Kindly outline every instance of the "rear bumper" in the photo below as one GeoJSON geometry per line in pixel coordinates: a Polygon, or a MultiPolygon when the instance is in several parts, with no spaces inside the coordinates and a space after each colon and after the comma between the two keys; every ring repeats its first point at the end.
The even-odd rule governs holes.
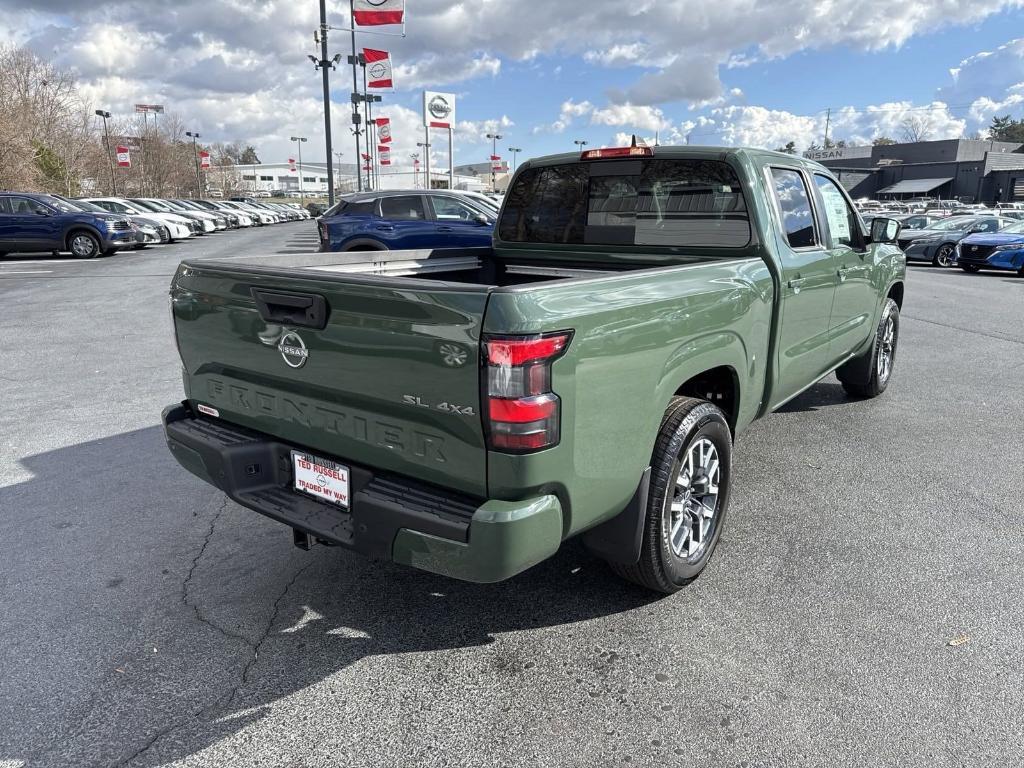
{"type": "Polygon", "coordinates": [[[368,556],[392,561],[463,580],[488,583],[507,579],[554,554],[561,543],[562,511],[556,496],[548,495],[516,502],[477,499],[394,475],[379,473],[338,457],[350,470],[351,507],[347,510],[292,491],[291,450],[303,448],[225,422],[196,416],[186,403],[165,408],[163,418],[167,445],[178,462],[190,472],[226,493],[233,501],[324,542],[342,546],[368,556]]]}

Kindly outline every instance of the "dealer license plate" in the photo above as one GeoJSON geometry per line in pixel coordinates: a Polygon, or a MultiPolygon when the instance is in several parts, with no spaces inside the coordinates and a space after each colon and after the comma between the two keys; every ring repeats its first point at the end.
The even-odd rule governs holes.
{"type": "Polygon", "coordinates": [[[302,452],[291,451],[294,474],[294,489],[298,491],[345,508],[349,507],[349,469],[343,465],[302,452]]]}

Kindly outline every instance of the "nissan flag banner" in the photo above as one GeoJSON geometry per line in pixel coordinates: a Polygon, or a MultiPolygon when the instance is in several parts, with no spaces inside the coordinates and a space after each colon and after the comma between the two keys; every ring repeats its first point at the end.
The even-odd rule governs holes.
{"type": "Polygon", "coordinates": [[[503,164],[499,155],[490,155],[491,164],[491,168],[493,172],[503,171],[503,164]]]}
{"type": "Polygon", "coordinates": [[[210,169],[211,165],[210,153],[206,151],[200,151],[199,155],[200,161],[200,167],[205,170],[210,169]]]}
{"type": "Polygon", "coordinates": [[[374,119],[377,129],[378,139],[380,143],[392,143],[392,137],[390,123],[390,118],[382,118],[384,117],[374,119]]]}
{"type": "Polygon", "coordinates": [[[130,150],[128,146],[118,145],[116,148],[116,152],[117,164],[119,167],[130,168],[131,166],[130,150]]]}
{"type": "Polygon", "coordinates": [[[396,25],[404,23],[405,0],[354,0],[352,7],[354,24],[360,26],[396,25]]]}
{"type": "Polygon", "coordinates": [[[390,149],[387,145],[383,145],[378,147],[378,158],[379,162],[382,166],[391,164],[390,149]]]}
{"type": "Polygon", "coordinates": [[[424,91],[424,126],[430,128],[440,128],[453,129],[455,124],[455,94],[424,91]]]}
{"type": "Polygon", "coordinates": [[[296,162],[294,158],[288,158],[289,171],[294,173],[297,169],[295,164],[296,162]]]}
{"type": "Polygon", "coordinates": [[[367,87],[374,89],[388,89],[393,88],[392,64],[389,52],[385,51],[364,48],[363,53],[366,64],[366,70],[368,78],[367,87]]]}

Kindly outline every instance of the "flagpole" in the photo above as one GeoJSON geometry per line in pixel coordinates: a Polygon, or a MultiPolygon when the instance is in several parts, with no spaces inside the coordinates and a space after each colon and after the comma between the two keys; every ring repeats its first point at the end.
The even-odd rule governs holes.
{"type": "Polygon", "coordinates": [[[368,189],[374,189],[375,187],[372,176],[375,163],[375,146],[373,140],[373,130],[372,103],[368,97],[367,71],[368,67],[364,54],[360,54],[363,79],[363,101],[365,105],[366,117],[366,141],[370,160],[368,163],[369,169],[367,173],[367,185],[368,189]]]}
{"type": "MultiPolygon", "coordinates": [[[[356,38],[354,14],[354,0],[350,0],[351,38],[351,57],[353,81],[352,96],[352,121],[354,128],[356,147],[356,156],[357,162],[361,162],[360,135],[360,116],[358,108],[358,61],[356,47],[356,38]]],[[[362,178],[362,170],[357,165],[357,186],[359,191],[363,191],[362,178]]]]}
{"type": "Polygon", "coordinates": [[[454,190],[454,168],[453,145],[453,127],[450,123],[448,132],[449,134],[448,138],[449,160],[449,190],[454,190]]]}

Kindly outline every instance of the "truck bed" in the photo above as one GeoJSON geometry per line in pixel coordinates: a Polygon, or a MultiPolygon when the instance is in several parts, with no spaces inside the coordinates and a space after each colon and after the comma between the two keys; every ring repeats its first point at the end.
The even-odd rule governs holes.
{"type": "Polygon", "coordinates": [[[624,272],[718,261],[719,257],[695,256],[675,256],[670,263],[644,259],[632,253],[620,263],[589,261],[585,252],[576,259],[563,255],[563,263],[555,263],[542,252],[519,251],[497,257],[492,248],[452,248],[393,251],[360,251],[337,253],[315,251],[242,255],[214,260],[184,261],[184,265],[213,270],[220,265],[242,272],[271,274],[286,270],[295,278],[308,271],[310,278],[321,279],[338,276],[348,280],[354,276],[403,278],[453,284],[493,288],[552,281],[585,279],[620,274],[624,272]]]}

